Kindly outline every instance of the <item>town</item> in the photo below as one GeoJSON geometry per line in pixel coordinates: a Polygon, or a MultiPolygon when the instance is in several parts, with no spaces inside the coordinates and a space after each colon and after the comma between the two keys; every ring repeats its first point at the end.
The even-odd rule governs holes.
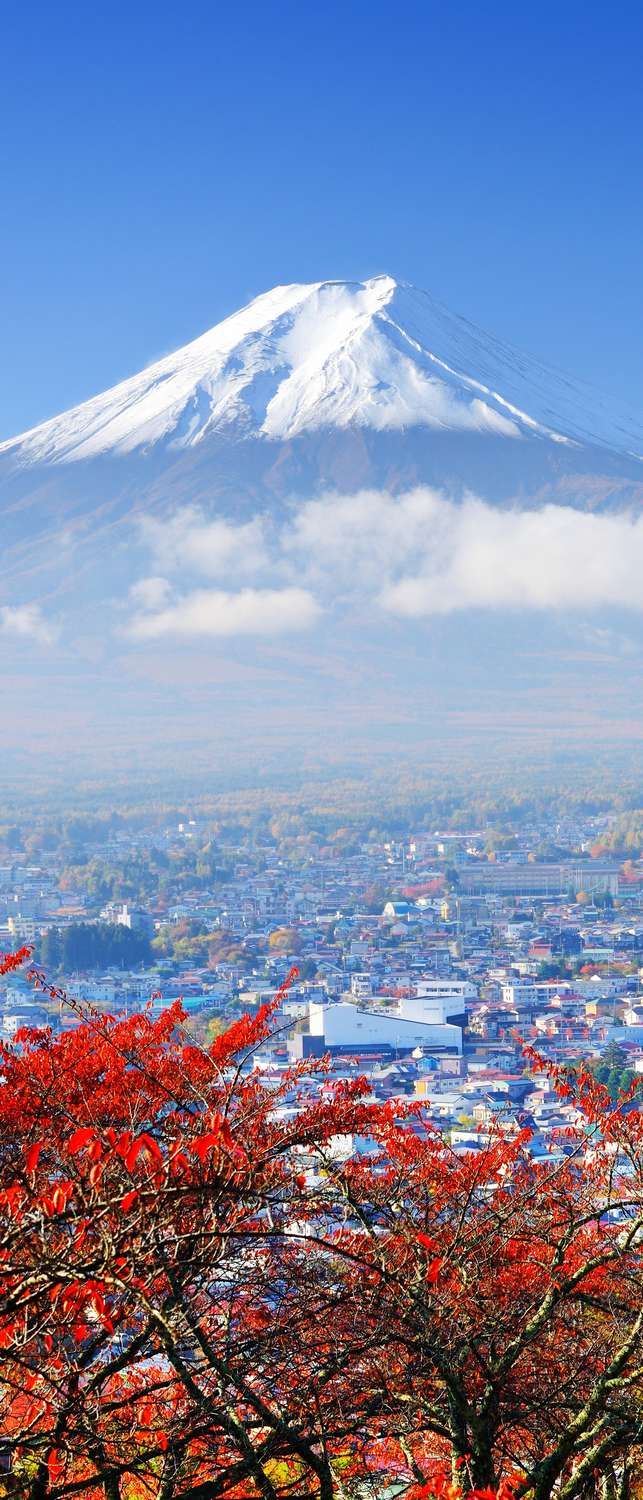
{"type": "Polygon", "coordinates": [[[544,1059],[571,1067],[585,1060],[614,1099],[643,1075],[643,879],[632,838],[609,816],[572,815],[566,821],[538,818],[514,832],[424,830],[389,839],[343,829],[313,838],[286,816],[272,822],[273,833],[215,837],[200,815],[151,827],[86,821],[63,846],[52,837],[25,840],[17,829],[4,840],[11,859],[0,867],[0,944],[7,952],[27,944],[48,978],[63,986],[72,1004],[38,994],[20,972],[4,977],[0,994],[1,1038],[11,1046],[23,1027],[50,1026],[55,1033],[79,1026],[86,1003],[113,1015],[160,1009],[181,997],[189,1033],[206,1045],[236,1018],[271,1000],[290,974],[291,981],[273,1018],[273,1033],[248,1064],[278,1079],[293,1060],[328,1056],[335,1077],[366,1076],[374,1100],[417,1099],[457,1152],[481,1149],[496,1118],[508,1129],[529,1127],[534,1156],[560,1152],[567,1107],[522,1051],[527,1043],[544,1059]]]}

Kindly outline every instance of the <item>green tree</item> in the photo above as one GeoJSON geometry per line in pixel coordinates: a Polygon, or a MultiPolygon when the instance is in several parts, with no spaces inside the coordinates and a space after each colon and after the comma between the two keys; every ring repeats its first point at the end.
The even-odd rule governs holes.
{"type": "Polygon", "coordinates": [[[623,1070],[627,1063],[627,1055],[624,1049],[616,1042],[612,1040],[607,1046],[602,1056],[602,1062],[607,1065],[609,1069],[623,1070]]]}
{"type": "Polygon", "coordinates": [[[63,946],[60,929],[56,928],[49,928],[40,941],[39,955],[42,966],[47,972],[58,973],[61,967],[63,954],[63,946]]]}
{"type": "Polygon", "coordinates": [[[150,961],[150,942],[145,932],[130,929],[120,924],[92,923],[75,923],[63,929],[50,929],[40,941],[38,955],[44,967],[51,971],[66,973],[77,971],[93,971],[115,967],[125,969],[139,966],[150,961]]]}
{"type": "Polygon", "coordinates": [[[613,1103],[616,1103],[620,1092],[622,1073],[616,1068],[612,1068],[609,1073],[607,1078],[606,1085],[608,1092],[613,1103]]]}

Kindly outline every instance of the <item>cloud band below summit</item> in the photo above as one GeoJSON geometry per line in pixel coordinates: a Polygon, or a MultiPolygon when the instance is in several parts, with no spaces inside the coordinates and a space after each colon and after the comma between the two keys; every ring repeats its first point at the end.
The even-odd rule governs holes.
{"type": "Polygon", "coordinates": [[[592,515],[567,507],[548,505],[538,510],[499,509],[471,495],[459,503],[423,486],[396,497],[381,491],[362,491],[352,495],[330,495],[295,506],[279,525],[258,515],[240,525],[186,506],[164,521],[148,519],[143,525],[143,541],[155,560],[154,577],[140,580],[133,593],[134,614],[129,631],[135,637],[285,633],[311,627],[324,610],[361,606],[412,619],[470,609],[584,612],[607,607],[642,609],[643,520],[626,515],[592,515]]]}

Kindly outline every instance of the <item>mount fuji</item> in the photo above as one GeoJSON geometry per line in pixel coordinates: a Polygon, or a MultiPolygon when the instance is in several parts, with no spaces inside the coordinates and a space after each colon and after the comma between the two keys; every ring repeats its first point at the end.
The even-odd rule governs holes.
{"type": "Polygon", "coordinates": [[[329,488],[384,485],[396,492],[415,482],[447,487],[455,496],[468,488],[492,501],[556,499],[583,507],[640,503],[643,495],[643,422],[600,397],[588,387],[519,353],[446,310],[427,294],[385,275],[360,283],[332,282],[276,287],[189,344],[108,391],[0,445],[0,492],[10,497],[4,507],[23,529],[28,509],[30,535],[52,535],[57,526],[92,531],[147,506],[156,512],[181,502],[215,502],[227,513],[329,488]]]}
{"type": "MultiPolygon", "coordinates": [[[[217,685],[194,698],[196,719],[247,710],[240,680],[254,693],[262,673],[270,701],[304,703],[316,672],[321,687],[309,722],[320,722],[329,669],[336,685],[361,675],[353,712],[368,678],[371,722],[383,723],[399,686],[402,722],[408,714],[409,661],[421,659],[425,675],[430,618],[469,609],[538,609],[551,631],[552,609],[636,608],[643,551],[643,422],[587,386],[519,352],[445,309],[428,294],[385,275],[361,282],[333,281],[275,287],[182,348],[92,399],[0,444],[0,512],[3,546],[0,634],[35,652],[53,648],[77,709],[119,663],[104,692],[104,714],[120,716],[123,690],[143,713],[137,685],[146,673],[148,702],[164,703],[165,681],[158,676],[158,639],[163,636],[163,671],[185,697],[191,672],[217,685]],[[388,708],[378,703],[382,662],[394,639],[388,708]],[[264,639],[307,631],[306,651],[264,639]],[[220,684],[234,678],[232,697],[220,684]]],[[[440,644],[444,667],[432,677],[435,708],[457,677],[443,626],[440,644]]],[[[499,649],[492,622],[488,631],[489,682],[498,680],[499,649]]],[[[45,667],[36,688],[46,700],[52,668],[45,667]]],[[[462,629],[455,650],[461,663],[471,653],[462,629]]]]}
{"type": "Polygon", "coordinates": [[[332,282],[276,287],[175,353],[106,392],[0,446],[0,453],[20,466],[57,465],[162,450],[169,455],[192,450],[213,439],[262,439],[281,444],[306,434],[353,428],[392,433],[420,427],[435,433],[482,434],[517,440],[536,437],[547,444],[610,447],[638,459],[643,451],[643,425],[612,410],[589,390],[511,349],[452,314],[425,293],[381,275],[363,283],[332,282]]]}

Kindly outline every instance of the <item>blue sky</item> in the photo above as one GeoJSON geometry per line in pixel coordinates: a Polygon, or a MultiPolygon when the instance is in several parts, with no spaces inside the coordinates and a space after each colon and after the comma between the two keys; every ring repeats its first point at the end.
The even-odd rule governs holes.
{"type": "Polygon", "coordinates": [[[0,437],[12,434],[104,388],[208,327],[253,295],[277,282],[390,273],[415,282],[490,330],[641,407],[643,103],[641,93],[643,14],[639,4],[516,3],[379,3],[192,3],[188,6],[114,0],[102,7],[39,1],[4,14],[0,67],[0,136],[3,142],[0,253],[0,437]]]}

